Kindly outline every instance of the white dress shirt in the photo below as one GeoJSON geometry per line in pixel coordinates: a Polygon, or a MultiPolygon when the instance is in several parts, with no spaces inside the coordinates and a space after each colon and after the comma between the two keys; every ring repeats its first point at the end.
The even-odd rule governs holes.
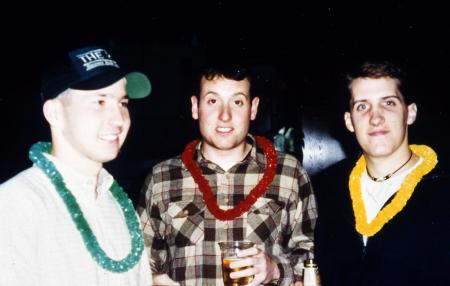
{"type": "MultiPolygon", "coordinates": [[[[137,264],[125,273],[115,273],[102,268],[92,257],[88,251],[80,234],[71,218],[67,208],[47,176],[38,167],[34,166],[17,175],[0,186],[0,285],[15,286],[39,285],[46,286],[104,286],[151,285],[151,274],[147,256],[144,252],[137,264]]],[[[62,175],[67,187],[75,197],[85,217],[103,250],[111,258],[119,260],[124,258],[129,254],[131,247],[131,240],[121,208],[109,190],[114,178],[103,168],[97,181],[96,177],[87,177],[60,162],[55,158],[48,155],[62,175]]]]}

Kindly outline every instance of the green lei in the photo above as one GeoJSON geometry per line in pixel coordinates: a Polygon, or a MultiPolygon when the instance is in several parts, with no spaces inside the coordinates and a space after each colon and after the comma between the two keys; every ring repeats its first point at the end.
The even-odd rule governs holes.
{"type": "Polygon", "coordinates": [[[124,259],[120,260],[111,259],[100,246],[96,237],[85,218],[82,211],[75,198],[65,184],[62,176],[51,161],[46,158],[43,153],[49,153],[51,149],[51,143],[47,142],[38,142],[31,147],[29,154],[29,158],[35,164],[47,175],[55,187],[67,208],[82,238],[87,249],[95,261],[102,267],[107,270],[114,272],[125,272],[132,268],[140,259],[144,249],[144,245],[142,233],[140,229],[140,224],[136,216],[134,207],[127,195],[118,184],[114,180],[110,190],[113,196],[117,201],[123,212],[128,230],[131,237],[131,251],[124,259]]]}

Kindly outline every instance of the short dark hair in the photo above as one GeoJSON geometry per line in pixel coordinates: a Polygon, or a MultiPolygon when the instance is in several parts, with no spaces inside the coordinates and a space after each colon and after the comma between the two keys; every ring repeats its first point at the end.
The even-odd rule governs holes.
{"type": "Polygon", "coordinates": [[[193,90],[194,95],[199,96],[201,92],[201,82],[204,77],[207,80],[211,80],[222,77],[228,79],[237,81],[248,80],[250,87],[249,94],[250,92],[250,98],[253,98],[253,86],[252,77],[251,73],[248,68],[240,66],[232,65],[219,65],[214,67],[210,66],[201,68],[198,73],[194,83],[193,90]]]}
{"type": "Polygon", "coordinates": [[[397,87],[406,103],[408,104],[413,101],[412,91],[408,89],[406,84],[407,80],[407,76],[401,67],[392,63],[388,61],[384,61],[376,62],[366,61],[355,69],[346,74],[347,83],[347,87],[349,94],[350,102],[352,97],[352,85],[354,81],[360,78],[368,78],[377,79],[385,77],[388,77],[395,80],[397,84],[397,87]]]}

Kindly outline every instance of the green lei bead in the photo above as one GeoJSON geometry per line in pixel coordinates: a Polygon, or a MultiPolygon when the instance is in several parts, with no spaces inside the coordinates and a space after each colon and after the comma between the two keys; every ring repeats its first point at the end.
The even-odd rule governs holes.
{"type": "Polygon", "coordinates": [[[37,142],[31,148],[29,152],[29,158],[35,164],[49,177],[66,206],[70,214],[72,219],[81,235],[87,249],[95,261],[102,267],[107,270],[114,272],[125,272],[132,268],[140,259],[144,249],[144,245],[142,233],[140,229],[140,224],[136,216],[134,207],[127,195],[118,184],[114,180],[110,190],[113,196],[119,204],[123,212],[128,230],[131,237],[131,251],[123,260],[116,260],[109,258],[99,244],[96,237],[85,218],[81,209],[72,193],[67,188],[61,175],[57,170],[53,163],[44,156],[43,153],[49,153],[51,149],[51,143],[47,142],[37,142]]]}

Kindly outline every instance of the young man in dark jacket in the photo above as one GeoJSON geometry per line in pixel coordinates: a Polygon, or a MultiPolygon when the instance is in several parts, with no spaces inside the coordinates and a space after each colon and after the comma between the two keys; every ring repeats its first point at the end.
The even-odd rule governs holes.
{"type": "Polygon", "coordinates": [[[437,154],[427,145],[408,145],[408,127],[416,121],[417,109],[416,103],[409,103],[404,91],[403,73],[399,68],[387,62],[363,64],[358,72],[348,76],[350,97],[349,111],[345,113],[345,124],[348,130],[354,133],[362,151],[362,155],[356,163],[352,162],[346,165],[344,161],[324,172],[325,179],[312,180],[318,197],[319,217],[315,235],[315,250],[323,285],[328,286],[411,285],[450,285],[450,212],[448,206],[450,199],[449,180],[448,176],[437,176],[439,172],[437,154]]]}

